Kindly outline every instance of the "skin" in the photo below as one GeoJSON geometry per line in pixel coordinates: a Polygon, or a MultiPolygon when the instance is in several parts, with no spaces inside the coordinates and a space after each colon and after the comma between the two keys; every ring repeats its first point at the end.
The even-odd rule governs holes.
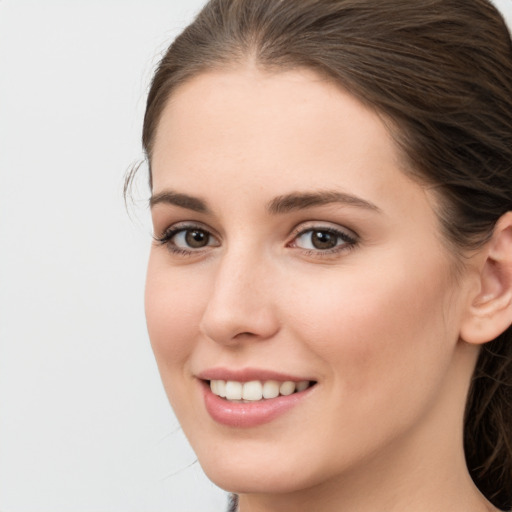
{"type": "Polygon", "coordinates": [[[162,237],[170,227],[196,226],[212,235],[206,247],[189,248],[181,235],[152,245],[147,277],[146,310],[149,333],[167,396],[207,475],[220,487],[240,493],[241,511],[440,511],[460,512],[494,510],[475,488],[466,470],[462,446],[462,422],[465,399],[479,347],[461,340],[460,333],[480,284],[481,257],[468,258],[466,268],[455,278],[455,259],[442,237],[435,211],[436,197],[402,172],[400,156],[380,117],[339,88],[310,71],[298,70],[268,75],[249,64],[241,68],[201,74],[174,92],[159,122],[152,158],[153,198],[170,191],[202,200],[208,211],[197,211],[196,205],[156,201],[152,208],[155,237],[162,237]],[[249,428],[226,427],[215,422],[206,411],[197,373],[215,366],[234,368],[258,367],[303,376],[318,383],[302,403],[267,424],[249,428]],[[271,214],[266,206],[280,195],[332,191],[354,196],[374,205],[342,201],[271,214]],[[354,244],[337,238],[335,251],[328,252],[313,247],[309,228],[336,229],[356,239],[354,244]]]}

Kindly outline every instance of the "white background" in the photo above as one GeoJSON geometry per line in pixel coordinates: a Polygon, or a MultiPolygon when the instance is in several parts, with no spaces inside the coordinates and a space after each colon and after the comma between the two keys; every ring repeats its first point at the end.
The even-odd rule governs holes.
{"type": "MultiPolygon", "coordinates": [[[[203,0],[0,0],[0,512],[216,512],[225,510],[226,496],[205,479],[165,399],[147,337],[143,312],[144,272],[150,240],[149,214],[142,201],[128,217],[122,199],[123,173],[141,157],[140,134],[145,97],[153,68],[167,43],[193,17],[203,0]]],[[[512,0],[496,2],[512,21],[512,0]]],[[[138,198],[148,197],[144,180],[140,181],[138,198]]]]}

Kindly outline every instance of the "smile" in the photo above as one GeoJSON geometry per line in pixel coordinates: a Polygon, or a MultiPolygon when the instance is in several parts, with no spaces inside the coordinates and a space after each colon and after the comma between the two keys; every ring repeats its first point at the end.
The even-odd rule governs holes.
{"type": "Polygon", "coordinates": [[[308,397],[318,388],[318,381],[295,378],[290,375],[285,376],[271,371],[246,369],[241,371],[230,371],[219,369],[205,372],[198,376],[206,411],[215,422],[231,428],[252,428],[271,422],[303,403],[309,403],[308,397]]]}
{"type": "Polygon", "coordinates": [[[281,396],[288,396],[294,393],[303,391],[309,388],[313,383],[307,380],[296,382],[288,380],[281,382],[274,380],[268,380],[264,381],[256,380],[244,382],[229,380],[210,380],[210,388],[213,394],[229,401],[235,401],[245,403],[253,402],[275,398],[281,396]]]}

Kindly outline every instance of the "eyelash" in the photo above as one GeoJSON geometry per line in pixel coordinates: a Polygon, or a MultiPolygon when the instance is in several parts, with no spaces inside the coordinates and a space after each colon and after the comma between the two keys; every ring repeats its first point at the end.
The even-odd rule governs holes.
{"type": "MultiPolygon", "coordinates": [[[[311,227],[296,229],[292,234],[293,238],[287,247],[294,247],[298,249],[307,256],[322,257],[328,257],[343,252],[352,250],[358,243],[358,239],[357,235],[350,235],[346,232],[332,227],[313,225],[311,227]],[[325,249],[309,249],[301,248],[296,245],[297,240],[302,236],[313,232],[324,233],[335,236],[337,245],[331,248],[325,249]],[[341,239],[342,243],[337,244],[341,239]]],[[[179,234],[194,230],[203,232],[211,238],[215,238],[210,231],[200,225],[191,224],[189,225],[180,225],[168,228],[161,236],[154,236],[155,241],[160,245],[166,246],[171,253],[180,256],[190,256],[194,254],[199,254],[212,245],[207,245],[202,248],[193,249],[195,248],[185,249],[177,246],[172,240],[179,234]]]]}
{"type": "Polygon", "coordinates": [[[350,234],[345,231],[333,227],[317,225],[311,225],[310,227],[298,229],[294,231],[292,241],[288,246],[291,247],[297,247],[296,243],[299,238],[309,233],[312,235],[314,233],[326,233],[336,237],[336,244],[334,247],[326,249],[306,249],[298,247],[306,256],[323,257],[327,257],[331,256],[354,249],[358,243],[358,237],[354,234],[350,234]],[[337,243],[341,240],[342,243],[337,243]]]}
{"type": "Polygon", "coordinates": [[[202,249],[194,249],[192,248],[189,250],[178,247],[173,241],[174,237],[179,234],[194,230],[203,232],[209,236],[214,238],[210,231],[200,225],[191,224],[189,225],[180,225],[168,228],[160,237],[154,237],[155,241],[160,245],[166,246],[171,253],[181,256],[190,256],[202,252],[202,249]]]}

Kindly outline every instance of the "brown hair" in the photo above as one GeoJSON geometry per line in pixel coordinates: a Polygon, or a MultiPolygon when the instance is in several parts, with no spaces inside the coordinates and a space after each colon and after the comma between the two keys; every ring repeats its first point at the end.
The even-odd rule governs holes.
{"type": "MultiPolygon", "coordinates": [[[[250,59],[263,68],[272,70],[306,67],[328,76],[390,122],[390,130],[402,150],[410,172],[439,191],[442,200],[438,214],[447,239],[459,252],[480,245],[488,239],[498,218],[512,208],[512,43],[506,25],[497,10],[486,0],[315,0],[211,0],[169,48],[156,71],[149,93],[143,131],[143,146],[150,166],[155,133],[165,104],[175,88],[206,70],[233,66],[250,59]]],[[[467,403],[464,435],[466,459],[471,475],[483,494],[500,509],[512,508],[512,332],[510,328],[496,339],[482,346],[467,403]]]]}

